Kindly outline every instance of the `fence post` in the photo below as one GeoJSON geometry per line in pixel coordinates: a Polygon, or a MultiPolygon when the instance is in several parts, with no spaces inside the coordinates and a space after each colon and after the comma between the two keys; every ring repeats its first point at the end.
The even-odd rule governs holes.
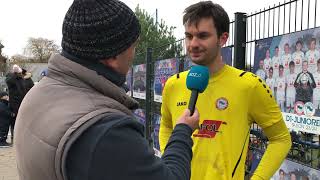
{"type": "Polygon", "coordinates": [[[237,12],[236,14],[235,12],[235,21],[234,40],[234,66],[239,69],[245,70],[246,68],[245,51],[246,51],[245,47],[246,39],[246,14],[237,12]]]}
{"type": "Polygon", "coordinates": [[[152,115],[151,109],[153,100],[152,97],[152,86],[153,86],[152,82],[154,74],[153,68],[152,55],[152,48],[147,48],[146,55],[146,99],[145,103],[146,117],[145,132],[145,136],[150,146],[152,147],[152,140],[151,136],[153,113],[152,115]]]}

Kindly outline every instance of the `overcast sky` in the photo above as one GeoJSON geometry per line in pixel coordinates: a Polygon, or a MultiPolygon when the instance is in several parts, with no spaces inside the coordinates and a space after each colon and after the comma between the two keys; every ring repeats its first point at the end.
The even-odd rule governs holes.
{"type": "MultiPolygon", "coordinates": [[[[63,19],[66,12],[73,1],[71,0],[1,0],[0,11],[0,39],[5,47],[3,50],[3,54],[10,56],[9,57],[15,54],[22,54],[25,46],[29,37],[41,37],[53,40],[60,46],[62,36],[62,32],[61,32],[63,19]]],[[[149,14],[155,16],[156,9],[158,9],[159,22],[162,18],[168,25],[177,27],[174,32],[177,38],[183,37],[184,32],[182,24],[182,20],[183,10],[188,6],[199,1],[200,0],[123,0],[130,8],[134,9],[139,4],[141,8],[146,9],[149,14]]],[[[229,15],[230,19],[233,20],[235,12],[244,12],[250,14],[250,13],[279,3],[279,0],[216,0],[214,2],[223,6],[229,15]]]]}

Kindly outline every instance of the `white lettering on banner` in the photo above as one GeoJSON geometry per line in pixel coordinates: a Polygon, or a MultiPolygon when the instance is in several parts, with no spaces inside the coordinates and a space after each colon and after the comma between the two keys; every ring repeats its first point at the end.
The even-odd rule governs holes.
{"type": "Polygon", "coordinates": [[[134,99],[135,98],[142,99],[146,99],[146,94],[145,93],[141,93],[137,92],[134,91],[133,94],[134,99]]]}
{"type": "Polygon", "coordinates": [[[282,113],[283,117],[288,128],[295,131],[299,131],[316,134],[320,135],[320,117],[310,116],[312,117],[302,115],[300,116],[295,114],[287,113],[282,113]]]}
{"type": "Polygon", "coordinates": [[[162,95],[154,95],[154,101],[157,102],[161,103],[162,101],[162,95]]]}
{"type": "Polygon", "coordinates": [[[201,74],[199,73],[200,74],[196,73],[190,73],[189,76],[194,77],[198,77],[196,78],[201,77],[201,74]]]}

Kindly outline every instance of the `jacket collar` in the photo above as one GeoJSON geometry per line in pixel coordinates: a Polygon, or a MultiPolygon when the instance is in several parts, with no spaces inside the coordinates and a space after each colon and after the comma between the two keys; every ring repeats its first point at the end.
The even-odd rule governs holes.
{"type": "MultiPolygon", "coordinates": [[[[116,81],[117,74],[113,71],[108,72],[109,68],[104,68],[99,65],[95,66],[89,64],[90,68],[67,58],[59,54],[56,54],[51,56],[49,60],[48,67],[48,77],[65,83],[72,86],[89,89],[87,88],[94,89],[94,90],[119,102],[124,105],[129,109],[134,109],[138,108],[138,102],[133,99],[126,94],[124,89],[120,87],[124,81],[119,76],[116,81]]],[[[103,64],[100,65],[105,67],[103,64]]]]}

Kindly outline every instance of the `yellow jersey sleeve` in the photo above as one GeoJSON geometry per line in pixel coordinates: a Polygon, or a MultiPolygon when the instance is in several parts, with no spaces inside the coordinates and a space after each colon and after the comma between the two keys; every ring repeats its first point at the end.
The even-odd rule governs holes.
{"type": "Polygon", "coordinates": [[[264,129],[264,133],[265,133],[269,140],[269,143],[267,149],[264,154],[260,162],[251,179],[252,180],[267,180],[271,178],[279,167],[281,166],[281,164],[286,157],[291,147],[291,137],[287,128],[284,121],[280,121],[275,124],[269,127],[264,129]]]}
{"type": "Polygon", "coordinates": [[[269,140],[269,144],[251,180],[258,180],[262,179],[265,180],[270,179],[275,172],[280,166],[282,162],[285,158],[291,146],[291,142],[290,135],[283,119],[281,111],[274,98],[270,89],[265,82],[255,75],[250,75],[253,79],[254,85],[249,96],[249,115],[252,122],[256,122],[263,129],[269,140]]]}
{"type": "Polygon", "coordinates": [[[173,129],[173,125],[171,113],[169,109],[169,104],[167,104],[171,102],[169,100],[170,98],[170,94],[174,79],[176,75],[175,75],[171,77],[170,77],[165,84],[162,94],[161,116],[160,125],[159,135],[159,139],[160,149],[161,153],[163,153],[167,143],[172,133],[173,129]]]}
{"type": "Polygon", "coordinates": [[[278,122],[283,120],[283,119],[281,111],[272,94],[272,92],[265,82],[255,75],[251,74],[253,73],[248,73],[249,77],[250,75],[254,84],[253,88],[251,88],[251,93],[249,93],[249,115],[251,122],[256,122],[260,127],[265,128],[266,128],[278,122]]]}

